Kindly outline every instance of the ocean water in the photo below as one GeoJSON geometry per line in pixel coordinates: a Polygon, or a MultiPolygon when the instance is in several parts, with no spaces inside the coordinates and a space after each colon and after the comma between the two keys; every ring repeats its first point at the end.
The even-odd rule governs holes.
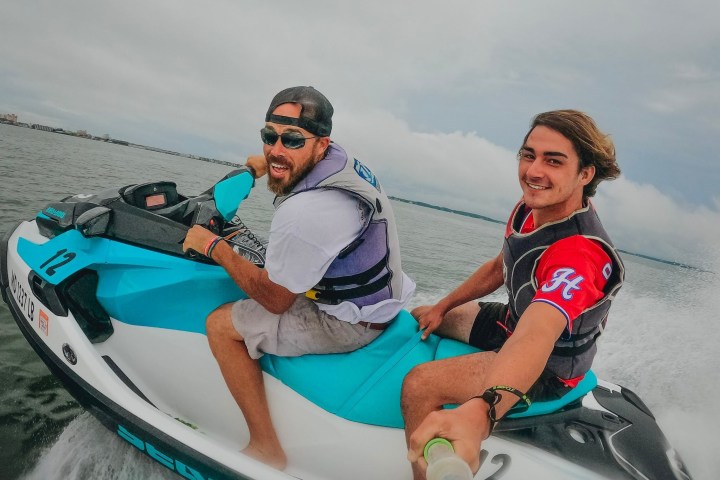
{"type": "MultiPolygon", "coordinates": [[[[720,309],[720,259],[717,252],[704,252],[708,263],[691,270],[625,254],[627,281],[615,304],[594,367],[600,377],[633,389],[653,411],[670,442],[680,453],[695,479],[714,479],[720,477],[720,456],[715,454],[716,437],[720,429],[720,416],[715,401],[720,395],[717,315],[720,309]]],[[[21,479],[176,479],[171,473],[107,431],[90,415],[83,410],[53,377],[22,336],[4,303],[0,303],[0,480],[21,479]]],[[[10,230],[16,221],[34,216],[46,203],[73,194],[155,180],[175,180],[181,193],[196,194],[213,184],[229,171],[230,167],[133,148],[8,126],[0,124],[0,234],[10,230]]],[[[418,283],[412,306],[435,302],[467,277],[478,265],[497,254],[501,247],[502,225],[400,202],[393,203],[400,230],[404,270],[418,283]]],[[[261,236],[268,231],[272,197],[260,183],[240,209],[244,222],[261,236]]],[[[493,298],[503,300],[500,292],[493,298]]]]}

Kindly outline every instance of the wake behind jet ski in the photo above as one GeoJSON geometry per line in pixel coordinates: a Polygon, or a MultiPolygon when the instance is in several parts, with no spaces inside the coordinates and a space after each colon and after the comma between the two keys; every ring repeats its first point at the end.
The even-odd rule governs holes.
{"type": "MultiPolygon", "coordinates": [[[[353,353],[282,358],[266,354],[262,361],[273,420],[290,462],[285,472],[279,472],[240,453],[249,438],[241,412],[227,390],[205,338],[205,317],[219,305],[246,297],[222,269],[201,255],[185,256],[180,245],[191,225],[201,224],[230,239],[237,253],[263,266],[264,246],[234,214],[254,183],[250,173],[240,168],[197,197],[180,196],[173,182],[156,182],[110,190],[92,195],[76,195],[48,205],[34,219],[20,223],[3,238],[0,260],[0,280],[3,296],[25,337],[52,371],[81,404],[115,434],[182,477],[192,479],[410,479],[400,408],[400,387],[407,372],[419,363],[477,351],[471,346],[433,336],[422,342],[415,322],[407,312],[401,312],[388,329],[371,344],[353,353]]],[[[579,385],[557,401],[535,403],[525,412],[511,414],[497,425],[492,437],[483,442],[482,465],[475,478],[586,478],[687,479],[691,477],[643,402],[630,390],[598,379],[591,371],[579,385]]]]}

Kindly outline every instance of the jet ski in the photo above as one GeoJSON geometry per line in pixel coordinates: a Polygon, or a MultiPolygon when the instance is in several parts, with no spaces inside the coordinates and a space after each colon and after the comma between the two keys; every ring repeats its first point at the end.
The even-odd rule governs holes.
{"type": "MultiPolygon", "coordinates": [[[[239,168],[196,197],[180,195],[173,181],[150,182],[91,194],[79,194],[49,204],[31,220],[20,222],[3,237],[0,255],[0,279],[2,295],[27,341],[74,397],[118,437],[182,477],[193,480],[214,479],[303,479],[307,480],[360,479],[410,479],[400,406],[401,380],[416,364],[477,351],[473,347],[432,335],[422,342],[415,320],[404,310],[373,343],[352,353],[282,358],[266,354],[261,360],[272,418],[290,464],[280,472],[241,453],[249,438],[243,417],[225,384],[205,338],[205,318],[220,305],[247,297],[223,269],[202,255],[183,253],[181,246],[189,228],[198,223],[225,237],[237,252],[262,268],[265,260],[265,243],[253,234],[237,215],[241,201],[248,196],[255,181],[247,169],[239,168]]],[[[483,442],[478,479],[522,478],[587,479],[691,479],[679,455],[669,444],[648,408],[632,390],[598,379],[591,370],[577,387],[556,401],[533,403],[529,410],[512,412],[498,424],[492,436],[483,442]]]]}

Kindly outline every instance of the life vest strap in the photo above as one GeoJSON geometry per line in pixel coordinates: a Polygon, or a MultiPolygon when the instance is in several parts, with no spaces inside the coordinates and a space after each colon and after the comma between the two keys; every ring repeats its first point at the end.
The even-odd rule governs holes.
{"type": "Polygon", "coordinates": [[[341,286],[354,285],[363,285],[369,282],[386,268],[388,264],[388,255],[385,255],[381,260],[367,270],[357,274],[339,277],[328,277],[321,279],[317,286],[315,288],[320,290],[331,289],[341,286]]]}
{"type": "MultiPolygon", "coordinates": [[[[579,346],[563,347],[554,347],[552,351],[552,355],[563,357],[572,357],[584,353],[590,349],[595,343],[597,339],[601,334],[602,330],[598,329],[595,333],[592,339],[579,346]]],[[[587,334],[576,337],[574,337],[573,340],[577,340],[581,338],[587,337],[587,334]]]]}
{"type": "Polygon", "coordinates": [[[306,297],[319,303],[337,305],[343,301],[370,295],[381,290],[389,285],[391,274],[389,273],[370,283],[357,287],[339,290],[328,290],[316,288],[310,290],[305,293],[306,297]]]}

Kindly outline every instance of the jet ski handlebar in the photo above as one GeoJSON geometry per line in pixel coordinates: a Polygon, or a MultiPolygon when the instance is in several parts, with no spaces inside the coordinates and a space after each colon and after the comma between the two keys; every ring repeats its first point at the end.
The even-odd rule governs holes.
{"type": "MultiPolygon", "coordinates": [[[[239,205],[248,195],[254,184],[254,176],[251,170],[243,166],[231,172],[202,195],[207,195],[207,199],[197,203],[190,226],[197,225],[203,226],[217,235],[224,235],[235,252],[257,265],[263,266],[265,261],[265,245],[255,237],[236,215],[239,205]]],[[[186,255],[197,260],[200,255],[192,250],[187,250],[186,255]]]]}

